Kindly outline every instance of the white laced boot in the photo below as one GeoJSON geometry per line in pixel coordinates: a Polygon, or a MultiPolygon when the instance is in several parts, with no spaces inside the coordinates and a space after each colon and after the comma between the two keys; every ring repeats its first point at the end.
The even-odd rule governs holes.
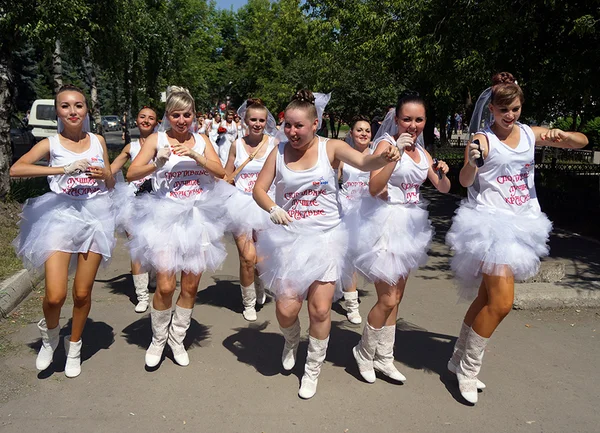
{"type": "Polygon", "coordinates": [[[169,333],[167,341],[173,353],[174,359],[179,366],[185,366],[189,365],[189,357],[183,343],[186,333],[190,326],[193,309],[187,309],[176,305],[169,329],[169,333]]]}
{"type": "Polygon", "coordinates": [[[396,327],[394,324],[389,326],[384,326],[381,331],[373,364],[373,368],[395,381],[402,382],[406,381],[406,377],[397,370],[394,364],[394,358],[393,354],[395,339],[396,327]]]}
{"type": "Polygon", "coordinates": [[[380,339],[382,329],[375,329],[367,322],[364,327],[361,339],[358,345],[354,347],[352,351],[361,375],[366,382],[370,383],[374,383],[376,379],[373,363],[379,339],[380,339]]]}
{"type": "Polygon", "coordinates": [[[279,327],[285,339],[285,342],[282,355],[282,363],[284,370],[288,371],[292,370],[295,365],[296,361],[296,356],[299,343],[300,339],[300,334],[301,330],[299,321],[297,318],[293,325],[287,328],[279,327]]]}
{"type": "Polygon", "coordinates": [[[480,336],[471,328],[467,336],[464,355],[459,363],[457,371],[457,376],[459,384],[459,389],[462,396],[470,403],[474,404],[478,402],[477,381],[477,376],[480,370],[485,349],[489,339],[480,336]]]}
{"type": "Polygon", "coordinates": [[[171,320],[171,308],[162,311],[156,310],[151,306],[151,323],[153,335],[151,343],[145,354],[145,362],[148,367],[154,367],[158,365],[162,357],[164,347],[167,341],[169,324],[171,320]]]}
{"type": "Polygon", "coordinates": [[[65,349],[67,357],[66,358],[66,363],[64,372],[66,377],[71,378],[77,377],[81,372],[81,360],[80,356],[82,345],[82,340],[75,342],[70,342],[70,335],[67,335],[64,340],[65,349]]]}
{"type": "Polygon", "coordinates": [[[149,278],[148,273],[142,273],[144,274],[132,275],[138,303],[135,307],[135,312],[139,313],[143,313],[148,309],[149,303],[149,293],[148,288],[149,278]]]}
{"type": "Polygon", "coordinates": [[[358,291],[354,291],[352,292],[344,292],[345,309],[347,313],[347,317],[350,322],[354,324],[358,324],[362,323],[362,319],[360,315],[358,297],[358,291]]]}
{"type": "Polygon", "coordinates": [[[256,304],[259,305],[264,305],[265,302],[267,297],[264,286],[257,274],[255,274],[255,278],[254,282],[256,291],[256,304]]]}
{"type": "Polygon", "coordinates": [[[243,315],[244,319],[248,321],[255,321],[257,318],[257,314],[255,308],[257,300],[257,296],[255,288],[255,283],[251,283],[248,287],[241,286],[242,301],[244,308],[243,315]]]}
{"type": "Polygon", "coordinates": [[[309,335],[309,342],[304,374],[301,380],[301,386],[298,393],[299,397],[306,399],[310,399],[315,395],[317,388],[319,374],[325,358],[329,340],[329,337],[323,340],[317,339],[309,335]]]}
{"type": "MultiPolygon", "coordinates": [[[[451,358],[448,362],[447,367],[450,372],[456,375],[459,363],[462,358],[464,354],[467,336],[471,328],[463,322],[461,328],[459,336],[455,344],[453,354],[451,358]]],[[[482,390],[486,388],[486,385],[477,378],[477,389],[482,390]]]]}
{"type": "Polygon", "coordinates": [[[42,337],[42,345],[36,359],[36,368],[41,371],[46,370],[52,363],[54,352],[58,346],[60,337],[59,333],[60,331],[60,325],[59,325],[52,329],[48,329],[46,323],[45,319],[41,319],[37,325],[42,337]]]}

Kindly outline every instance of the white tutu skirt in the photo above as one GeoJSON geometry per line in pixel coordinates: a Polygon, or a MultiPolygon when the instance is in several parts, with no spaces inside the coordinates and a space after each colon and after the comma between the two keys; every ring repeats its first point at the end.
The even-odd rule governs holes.
{"type": "Polygon", "coordinates": [[[428,258],[427,254],[433,235],[433,228],[428,219],[428,213],[424,206],[392,204],[378,198],[366,197],[361,200],[360,219],[351,219],[350,224],[359,224],[351,229],[353,235],[351,248],[355,266],[366,278],[373,282],[381,281],[394,286],[402,278],[407,278],[410,272],[425,264],[428,258]]]}
{"type": "Polygon", "coordinates": [[[229,223],[226,210],[223,204],[227,198],[227,191],[217,185],[198,200],[173,200],[150,194],[144,194],[134,199],[133,216],[135,223],[130,229],[131,239],[128,243],[132,260],[140,262],[145,269],[153,268],[160,272],[171,273],[182,271],[198,275],[207,270],[214,271],[220,268],[227,254],[222,239],[225,230],[229,223]]]}
{"type": "Polygon", "coordinates": [[[446,237],[446,242],[454,253],[451,263],[452,270],[460,283],[460,298],[470,299],[476,297],[482,274],[495,275],[506,275],[506,267],[509,267],[517,281],[532,277],[539,271],[540,257],[548,255],[549,249],[547,244],[552,224],[543,212],[533,215],[518,215],[490,208],[477,208],[464,201],[456,212],[450,229],[446,237]]]}
{"type": "MultiPolygon", "coordinates": [[[[107,265],[116,242],[115,235],[115,221],[112,202],[107,194],[98,195],[90,199],[80,200],[73,199],[66,195],[49,192],[41,196],[27,200],[23,207],[19,224],[21,231],[13,243],[17,256],[22,260],[25,267],[30,270],[42,270],[45,262],[56,252],[79,253],[93,252],[103,256],[103,265],[107,265]]],[[[71,265],[71,271],[76,261],[74,255],[71,265]]]]}
{"type": "Polygon", "coordinates": [[[253,231],[261,231],[275,226],[270,220],[269,213],[260,208],[251,195],[245,194],[238,189],[234,187],[235,191],[226,202],[227,211],[230,219],[230,225],[227,230],[230,231],[237,237],[245,235],[252,238],[253,231]]]}
{"type": "Polygon", "coordinates": [[[113,202],[113,206],[115,210],[115,222],[117,231],[121,233],[130,233],[132,224],[134,200],[136,199],[136,193],[137,189],[133,184],[124,182],[117,182],[114,189],[111,191],[110,196],[113,202]]]}
{"type": "Polygon", "coordinates": [[[290,225],[286,228],[276,225],[259,233],[257,243],[258,267],[260,279],[276,299],[295,298],[305,299],[309,288],[315,281],[336,282],[336,291],[334,295],[334,301],[342,297],[342,287],[351,283],[354,269],[348,256],[348,230],[345,223],[341,223],[329,231],[311,230],[299,230],[290,225]]]}

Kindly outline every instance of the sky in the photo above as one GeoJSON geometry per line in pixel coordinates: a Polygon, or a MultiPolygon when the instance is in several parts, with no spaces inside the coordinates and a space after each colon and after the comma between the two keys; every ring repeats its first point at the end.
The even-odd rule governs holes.
{"type": "Polygon", "coordinates": [[[247,0],[216,0],[217,7],[220,9],[230,9],[233,5],[233,10],[236,10],[247,3],[247,0]]]}

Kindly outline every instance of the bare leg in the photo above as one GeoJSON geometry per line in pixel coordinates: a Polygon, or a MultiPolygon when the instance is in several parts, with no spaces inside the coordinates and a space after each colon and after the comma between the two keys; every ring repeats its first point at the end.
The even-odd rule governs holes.
{"type": "Polygon", "coordinates": [[[369,313],[368,318],[368,322],[374,329],[379,329],[386,325],[388,326],[396,324],[396,317],[398,310],[398,306],[402,299],[406,284],[406,279],[400,279],[395,286],[391,286],[384,282],[380,281],[376,282],[375,285],[377,291],[378,299],[376,303],[369,313]]]}
{"type": "Polygon", "coordinates": [[[100,254],[89,252],[78,254],[77,261],[77,267],[73,289],[73,301],[74,299],[72,326],[71,341],[75,342],[79,341],[91,308],[91,296],[93,285],[102,257],[100,254]]]}
{"type": "Polygon", "coordinates": [[[487,292],[488,302],[481,309],[473,321],[472,328],[478,335],[485,338],[489,338],[501,322],[511,311],[514,299],[514,277],[508,269],[504,276],[484,275],[483,279],[487,292]]]}
{"type": "Polygon", "coordinates": [[[55,252],[45,263],[45,293],[43,301],[43,311],[48,330],[58,327],[61,309],[66,299],[67,294],[68,274],[68,270],[71,254],[64,252],[55,252]]]}
{"type": "Polygon", "coordinates": [[[307,298],[310,323],[309,335],[320,340],[326,339],[329,335],[331,327],[331,306],[333,301],[333,297],[335,289],[335,283],[316,281],[310,286],[307,298]]]}

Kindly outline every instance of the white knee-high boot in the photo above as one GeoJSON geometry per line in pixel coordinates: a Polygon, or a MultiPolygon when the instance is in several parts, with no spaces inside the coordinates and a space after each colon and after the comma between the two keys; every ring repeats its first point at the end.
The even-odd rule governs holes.
{"type": "MultiPolygon", "coordinates": [[[[456,375],[459,363],[464,355],[466,342],[468,334],[471,328],[463,322],[461,328],[459,336],[455,344],[453,354],[451,358],[448,362],[447,369],[452,373],[456,375]]],[[[486,385],[477,378],[477,389],[482,390],[486,388],[486,385]]]]}
{"type": "Polygon", "coordinates": [[[266,294],[264,286],[257,273],[255,273],[255,278],[254,282],[256,291],[256,304],[259,305],[263,305],[266,301],[266,294]]]}
{"type": "Polygon", "coordinates": [[[243,315],[244,319],[248,321],[255,321],[257,318],[256,310],[255,309],[257,298],[255,287],[255,283],[251,283],[248,287],[241,286],[242,301],[244,308],[243,315]]]}
{"type": "Polygon", "coordinates": [[[135,307],[135,312],[141,313],[145,312],[148,308],[149,304],[149,295],[148,286],[149,280],[148,273],[142,273],[144,274],[132,275],[138,303],[135,307]]]}
{"type": "Polygon", "coordinates": [[[360,315],[358,297],[358,291],[353,292],[344,292],[345,308],[347,312],[347,317],[350,322],[354,324],[359,324],[363,321],[360,315]]]}
{"type": "Polygon", "coordinates": [[[358,365],[359,371],[364,380],[370,383],[374,383],[376,379],[373,363],[379,339],[380,339],[382,329],[375,329],[367,322],[364,327],[361,339],[358,345],[354,347],[352,351],[355,359],[358,365]]]}
{"type": "Polygon", "coordinates": [[[42,337],[42,345],[36,359],[36,368],[41,371],[46,370],[52,363],[54,352],[58,346],[60,337],[59,333],[60,331],[60,325],[59,325],[52,329],[48,329],[46,323],[45,319],[41,319],[37,325],[42,337]]]}
{"type": "Polygon", "coordinates": [[[469,402],[473,404],[477,403],[478,398],[477,385],[477,376],[481,367],[485,349],[489,339],[479,336],[472,328],[467,335],[465,347],[465,352],[459,364],[457,371],[457,376],[459,384],[459,389],[462,396],[469,402]]]}
{"type": "Polygon", "coordinates": [[[73,378],[78,376],[81,372],[81,359],[80,355],[82,346],[82,340],[75,342],[70,342],[70,335],[65,337],[64,343],[66,354],[66,363],[64,372],[66,377],[73,378]]]}
{"type": "Polygon", "coordinates": [[[373,368],[378,371],[396,381],[402,382],[406,381],[406,377],[398,371],[394,365],[394,357],[393,353],[395,340],[396,326],[391,324],[390,326],[385,326],[381,329],[381,333],[376,352],[373,364],[373,368]]]}
{"type": "Polygon", "coordinates": [[[185,366],[189,365],[189,357],[183,343],[186,333],[190,326],[193,309],[187,309],[176,305],[174,313],[171,322],[169,330],[167,342],[172,350],[176,363],[181,366],[185,366]]]}
{"type": "Polygon", "coordinates": [[[293,325],[287,328],[279,327],[285,339],[285,342],[282,355],[282,363],[284,370],[288,371],[292,369],[295,365],[296,361],[296,355],[300,339],[300,334],[301,330],[299,321],[297,318],[293,325]]]}
{"type": "Polygon", "coordinates": [[[148,367],[154,367],[158,365],[161,359],[164,348],[167,341],[169,324],[171,320],[171,309],[169,308],[165,310],[156,310],[151,306],[151,323],[153,335],[151,343],[145,354],[145,362],[148,367]]]}
{"type": "Polygon", "coordinates": [[[305,371],[301,381],[301,385],[298,394],[301,398],[306,399],[312,398],[315,394],[317,389],[318,377],[325,358],[329,340],[329,337],[323,340],[317,339],[309,335],[309,340],[307,356],[305,367],[305,371]]]}

